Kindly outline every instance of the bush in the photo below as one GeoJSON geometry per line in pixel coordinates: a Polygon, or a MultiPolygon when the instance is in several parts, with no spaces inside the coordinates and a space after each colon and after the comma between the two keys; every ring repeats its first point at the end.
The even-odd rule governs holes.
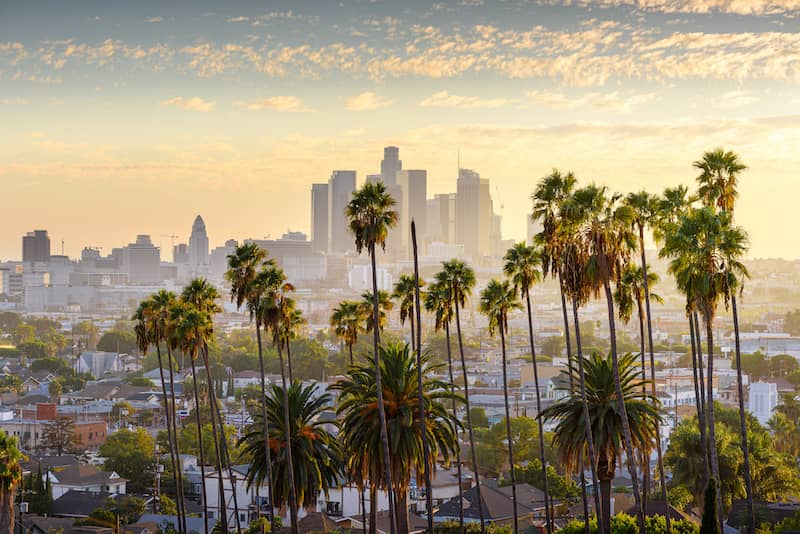
{"type": "MultiPolygon", "coordinates": [[[[611,518],[611,530],[612,534],[639,534],[638,522],[636,518],[620,512],[611,518]]],[[[646,524],[647,534],[666,534],[666,521],[664,517],[660,515],[649,517],[646,518],[646,524]]],[[[684,520],[672,521],[671,522],[671,527],[673,534],[698,534],[699,530],[697,526],[690,521],[684,520]]],[[[584,534],[584,522],[579,520],[572,520],[562,529],[558,531],[558,534],[584,534]]],[[[590,529],[592,534],[596,534],[598,530],[596,518],[590,518],[590,529]]]]}

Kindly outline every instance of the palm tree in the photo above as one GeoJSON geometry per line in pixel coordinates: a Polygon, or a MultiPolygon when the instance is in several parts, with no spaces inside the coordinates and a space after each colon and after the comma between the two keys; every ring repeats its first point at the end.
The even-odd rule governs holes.
{"type": "Polygon", "coordinates": [[[645,512],[642,503],[633,450],[633,440],[625,412],[625,408],[619,374],[613,294],[610,283],[618,281],[629,259],[630,252],[635,246],[635,237],[631,230],[633,213],[629,206],[620,203],[621,196],[615,194],[608,196],[605,188],[591,185],[575,193],[589,215],[583,234],[588,248],[587,272],[596,292],[602,286],[606,298],[609,325],[611,357],[614,365],[618,407],[621,414],[622,428],[626,449],[632,453],[626,455],[628,471],[631,477],[634,500],[638,510],[639,531],[645,532],[645,512]]]}
{"type": "MultiPolygon", "coordinates": [[[[504,274],[512,280],[514,287],[525,299],[528,322],[528,329],[535,387],[537,414],[541,413],[541,397],[539,389],[538,368],[534,340],[530,291],[533,285],[541,281],[542,275],[540,268],[542,259],[535,246],[527,246],[524,242],[516,244],[505,253],[503,270],[504,274]]],[[[543,420],[537,417],[539,436],[540,459],[542,466],[543,486],[545,505],[546,528],[548,533],[552,533],[552,521],[549,504],[550,503],[545,454],[543,420]]]]}
{"type": "Polygon", "coordinates": [[[470,411],[469,388],[463,345],[460,317],[460,309],[464,307],[476,283],[475,272],[464,261],[454,259],[443,263],[443,270],[437,274],[437,282],[447,288],[454,309],[464,389],[465,406],[472,461],[472,468],[475,478],[477,498],[479,506],[481,529],[481,534],[486,534],[486,529],[482,498],[478,463],[470,411]]]}
{"type": "Polygon", "coordinates": [[[513,512],[514,516],[513,527],[514,534],[518,532],[516,481],[511,430],[510,408],[508,393],[507,360],[505,336],[508,331],[508,313],[521,308],[516,289],[506,280],[501,282],[495,279],[491,279],[481,294],[480,301],[480,310],[488,319],[489,335],[493,337],[496,331],[500,332],[503,375],[503,384],[505,411],[505,417],[512,489],[513,512]]]}
{"type": "MultiPolygon", "coordinates": [[[[286,281],[286,276],[282,269],[272,266],[265,269],[265,300],[263,324],[272,334],[273,345],[276,346],[278,352],[282,384],[284,420],[283,428],[286,435],[285,439],[286,443],[291,443],[290,401],[288,397],[289,389],[286,378],[286,369],[283,357],[284,334],[283,325],[291,307],[289,293],[294,291],[294,287],[286,281]]],[[[287,447],[285,451],[287,464],[289,491],[290,527],[293,533],[299,532],[298,517],[298,501],[296,492],[297,488],[294,478],[293,455],[292,447],[287,447]]]]}
{"type": "Polygon", "coordinates": [[[265,272],[266,267],[274,266],[274,262],[267,258],[267,252],[254,243],[247,243],[236,248],[233,254],[228,256],[228,269],[225,274],[225,278],[231,284],[231,301],[236,303],[238,309],[245,303],[249,312],[251,321],[255,320],[257,342],[260,371],[260,398],[262,423],[263,439],[263,444],[266,472],[266,480],[269,492],[268,519],[274,529],[274,508],[272,503],[273,493],[271,455],[269,445],[269,424],[267,416],[266,397],[266,386],[261,331],[266,304],[265,295],[268,289],[269,276],[265,272]]]}
{"type": "Polygon", "coordinates": [[[270,471],[274,472],[274,503],[280,507],[286,505],[296,494],[297,506],[307,508],[315,504],[319,495],[337,486],[343,460],[340,444],[334,436],[324,428],[327,423],[319,417],[328,407],[332,400],[329,393],[317,396],[315,385],[304,386],[296,381],[285,395],[282,386],[273,385],[267,397],[267,411],[270,451],[270,459],[274,464],[268,468],[263,441],[265,429],[263,417],[258,414],[254,416],[254,422],[238,443],[243,446],[243,452],[251,461],[245,478],[249,486],[262,484],[270,471]],[[289,399],[290,426],[287,433],[284,404],[289,399]],[[293,477],[288,476],[289,464],[288,449],[291,449],[293,477]],[[295,481],[292,487],[291,478],[295,481]]]}
{"type": "Polygon", "coordinates": [[[235,478],[225,437],[224,422],[221,415],[215,389],[212,385],[213,379],[209,359],[208,343],[213,337],[213,316],[222,310],[216,302],[221,297],[216,288],[203,278],[195,278],[184,289],[181,296],[181,300],[208,316],[208,329],[198,333],[203,334],[201,354],[209,386],[209,397],[212,433],[214,437],[220,490],[220,498],[223,502],[225,498],[223,479],[223,466],[227,466],[234,508],[234,515],[238,533],[241,530],[238,508],[238,500],[235,483],[235,478]]]}
{"type": "MultiPolygon", "coordinates": [[[[170,459],[176,490],[176,510],[178,521],[184,530],[183,491],[180,458],[174,424],[175,411],[170,409],[170,398],[167,394],[160,344],[166,335],[166,330],[160,320],[160,295],[169,300],[175,296],[161,289],[159,294],[141,302],[132,318],[134,325],[134,331],[140,353],[146,354],[152,344],[156,346],[158,364],[160,376],[169,447],[170,459]]],[[[171,382],[171,394],[174,400],[174,393],[171,382]]],[[[170,359],[169,365],[173,364],[170,359]]]]}
{"type": "Polygon", "coordinates": [[[4,431],[0,431],[0,534],[14,534],[15,530],[14,505],[14,497],[17,485],[22,481],[22,471],[20,463],[25,458],[17,447],[15,438],[7,435],[4,431]]]}
{"type": "MultiPolygon", "coordinates": [[[[565,201],[572,195],[577,181],[572,172],[562,173],[555,168],[551,174],[541,179],[531,196],[533,204],[532,219],[541,222],[542,231],[534,236],[534,244],[540,247],[543,278],[549,275],[558,279],[561,301],[568,368],[573,369],[573,357],[566,297],[567,291],[563,274],[566,267],[563,263],[568,234],[564,232],[565,219],[562,214],[565,201]]],[[[589,506],[584,471],[581,469],[580,476],[583,508],[585,517],[589,517],[589,506]]],[[[595,491],[595,509],[600,510],[599,497],[595,491]]],[[[554,517],[554,508],[551,502],[551,517],[554,517]]],[[[587,534],[589,534],[588,521],[585,526],[587,534]]],[[[593,481],[597,487],[596,477],[593,481]]]]}
{"type": "MultiPolygon", "coordinates": [[[[380,325],[379,316],[379,300],[376,259],[376,246],[384,250],[388,231],[397,224],[398,214],[393,208],[395,201],[388,193],[383,183],[367,183],[359,190],[353,193],[353,197],[347,207],[345,214],[349,221],[349,229],[354,234],[356,250],[359,254],[366,248],[370,258],[372,270],[372,295],[373,299],[372,320],[373,326],[380,325]]],[[[380,431],[386,479],[389,496],[390,520],[391,534],[396,534],[397,518],[392,496],[392,479],[391,460],[383,396],[376,394],[380,421],[380,431]]],[[[376,391],[382,391],[379,347],[380,339],[379,327],[373,329],[373,348],[375,383],[376,391]]]]}
{"type": "MultiPolygon", "coordinates": [[[[634,456],[634,451],[651,447],[657,427],[661,421],[657,399],[643,393],[639,386],[640,380],[636,366],[636,354],[626,354],[618,357],[615,365],[613,356],[605,357],[595,353],[585,359],[583,366],[585,370],[584,377],[589,393],[588,399],[590,423],[598,448],[598,469],[603,508],[601,530],[604,534],[610,532],[611,515],[610,504],[611,489],[618,460],[624,451],[629,458],[634,456]],[[625,426],[630,429],[632,440],[630,446],[624,443],[625,426]],[[618,409],[619,393],[618,384],[622,384],[622,400],[625,406],[624,411],[618,409]]],[[[560,460],[568,471],[582,468],[581,460],[586,451],[587,444],[583,430],[584,404],[582,397],[575,387],[570,387],[568,395],[543,411],[540,417],[557,423],[554,434],[554,443],[557,447],[560,460]]],[[[575,377],[571,383],[576,383],[580,377],[575,377]]]]}
{"type": "Polygon", "coordinates": [[[302,315],[302,311],[296,308],[296,301],[288,297],[283,300],[281,323],[280,326],[280,333],[281,341],[286,349],[288,369],[289,382],[293,384],[294,380],[292,367],[291,350],[291,341],[297,339],[299,330],[306,322],[302,315]]]}
{"type": "MultiPolygon", "coordinates": [[[[740,229],[733,228],[723,234],[728,240],[721,243],[720,248],[724,250],[721,268],[724,272],[723,285],[722,290],[726,305],[731,304],[734,325],[735,353],[737,368],[737,389],[739,398],[740,436],[744,458],[744,469],[748,510],[748,534],[755,534],[755,520],[752,482],[745,417],[743,380],[741,368],[740,340],[736,292],[742,290],[741,280],[749,276],[740,259],[746,250],[746,235],[740,229]]],[[[736,153],[720,148],[704,154],[701,160],[694,162],[693,166],[701,171],[697,179],[699,186],[699,194],[705,206],[715,207],[728,217],[727,224],[732,225],[735,201],[738,194],[738,175],[747,168],[739,159],[736,153]]]]}
{"type": "MultiPolygon", "coordinates": [[[[394,290],[391,297],[399,301],[400,318],[401,324],[405,324],[406,319],[410,321],[411,337],[411,345],[412,351],[416,350],[415,327],[415,316],[414,302],[416,287],[415,279],[413,275],[402,274],[394,286],[394,290]]],[[[424,285],[423,281],[420,285],[424,285]]]]}
{"type": "MultiPolygon", "coordinates": [[[[388,292],[384,290],[379,290],[377,295],[378,307],[377,323],[380,331],[382,333],[388,321],[388,313],[393,309],[394,305],[388,292]]],[[[360,308],[360,313],[366,323],[364,328],[366,332],[372,332],[376,321],[372,312],[373,304],[375,299],[372,292],[368,290],[361,294],[360,308]]]]}
{"type": "MultiPolygon", "coordinates": [[[[413,470],[419,473],[427,469],[435,473],[437,457],[446,462],[457,453],[456,432],[459,425],[458,421],[443,404],[457,397],[448,383],[431,377],[441,370],[441,366],[433,363],[429,352],[422,355],[422,367],[418,367],[416,361],[407,344],[394,344],[380,347],[383,403],[388,407],[385,423],[394,448],[390,463],[394,493],[397,497],[398,532],[409,532],[407,498],[413,470]],[[423,376],[424,407],[425,419],[422,425],[418,401],[418,376],[423,376]],[[422,443],[423,427],[430,447],[430,455],[426,466],[422,443]]],[[[383,472],[381,461],[383,444],[380,435],[381,417],[377,408],[377,389],[373,371],[369,365],[359,365],[349,369],[348,376],[333,386],[342,393],[337,411],[341,419],[341,433],[348,471],[370,479],[370,485],[388,490],[389,481],[383,472]]],[[[370,532],[375,532],[374,516],[371,511],[370,532]]]]}
{"type": "MultiPolygon", "coordinates": [[[[444,328],[445,333],[449,379],[451,387],[455,387],[452,359],[450,324],[453,314],[453,305],[448,284],[437,281],[430,286],[425,296],[425,309],[434,314],[436,332],[444,328]]],[[[460,441],[456,433],[456,458],[459,498],[459,523],[460,531],[464,531],[463,488],[462,481],[461,448],[460,441]]],[[[455,397],[452,401],[451,412],[453,417],[457,419],[457,408],[455,397]]]]}
{"type": "Polygon", "coordinates": [[[334,308],[330,321],[331,326],[333,327],[336,335],[348,348],[349,354],[350,366],[354,366],[353,347],[358,339],[359,331],[363,324],[364,320],[361,312],[360,303],[346,300],[341,302],[338,307],[334,308]]]}

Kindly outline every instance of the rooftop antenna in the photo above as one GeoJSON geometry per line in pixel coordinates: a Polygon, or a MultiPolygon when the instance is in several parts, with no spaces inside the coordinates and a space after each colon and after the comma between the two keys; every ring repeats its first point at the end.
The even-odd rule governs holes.
{"type": "Polygon", "coordinates": [[[61,254],[63,257],[64,253],[64,239],[62,239],[61,242],[61,254]]]}

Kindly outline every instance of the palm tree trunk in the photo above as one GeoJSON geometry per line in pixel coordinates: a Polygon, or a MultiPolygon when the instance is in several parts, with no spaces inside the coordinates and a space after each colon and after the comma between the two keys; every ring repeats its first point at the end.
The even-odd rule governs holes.
{"type": "Polygon", "coordinates": [[[370,511],[369,530],[369,534],[377,534],[377,523],[378,493],[377,484],[370,482],[370,511]]]}
{"type": "MultiPolygon", "coordinates": [[[[571,393],[575,391],[575,386],[573,376],[573,359],[569,323],[565,292],[560,270],[559,268],[558,276],[563,318],[568,367],[569,373],[569,384],[571,393]]],[[[585,530],[586,534],[590,534],[589,515],[589,502],[586,487],[586,482],[584,474],[584,469],[583,454],[581,450],[580,455],[581,476],[579,478],[580,482],[585,521],[585,530]]],[[[551,516],[555,521],[555,509],[551,504],[551,516]]]]}
{"type": "Polygon", "coordinates": [[[416,332],[413,311],[410,317],[411,340],[411,346],[412,352],[416,352],[416,332]]]}
{"type": "Polygon", "coordinates": [[[713,395],[714,360],[713,343],[713,319],[708,315],[704,315],[704,320],[706,324],[707,343],[708,347],[707,402],[707,419],[709,430],[708,434],[709,444],[709,454],[711,462],[711,471],[714,482],[717,488],[717,510],[720,526],[720,532],[724,531],[720,482],[718,458],[715,433],[715,411],[713,395]]]}
{"type": "MultiPolygon", "coordinates": [[[[418,253],[415,222],[411,220],[411,230],[415,277],[415,309],[411,316],[412,336],[412,343],[414,339],[414,315],[416,315],[416,355],[418,387],[418,397],[420,425],[423,447],[424,474],[426,489],[426,506],[428,530],[432,534],[434,530],[433,517],[434,510],[433,506],[431,472],[432,463],[430,459],[430,452],[427,431],[427,423],[423,390],[421,336],[421,310],[418,253]]],[[[406,523],[405,527],[408,528],[407,495],[404,491],[402,496],[403,506],[399,509],[404,511],[398,515],[399,519],[405,517],[406,523]]],[[[400,532],[406,531],[398,525],[400,532]]]]}
{"type": "Polygon", "coordinates": [[[283,390],[283,403],[285,434],[285,448],[287,460],[289,477],[289,489],[290,527],[292,534],[299,534],[298,515],[298,507],[294,471],[294,467],[292,449],[292,437],[291,420],[289,408],[289,399],[285,367],[283,359],[283,353],[280,341],[278,343],[278,351],[283,390]]]}
{"type": "Polygon", "coordinates": [[[704,441],[704,445],[706,469],[706,480],[710,480],[711,474],[711,466],[710,447],[708,437],[707,400],[705,376],[705,364],[703,358],[703,353],[700,323],[697,312],[693,311],[693,317],[697,355],[697,368],[700,385],[700,399],[702,408],[703,422],[703,426],[702,435],[705,436],[704,441]]]}
{"type": "Polygon", "coordinates": [[[166,384],[160,347],[160,343],[156,342],[156,347],[159,370],[165,415],[165,422],[167,427],[170,458],[174,482],[176,486],[176,503],[177,521],[182,527],[183,508],[183,504],[179,490],[180,489],[179,478],[179,471],[180,459],[176,457],[176,450],[175,445],[177,437],[173,434],[171,421],[172,417],[169,406],[169,398],[166,391],[166,384]]]}
{"type": "MultiPolygon", "coordinates": [[[[646,396],[646,388],[647,372],[645,350],[645,336],[644,325],[643,304],[640,299],[637,299],[637,313],[639,326],[640,340],[640,356],[641,368],[642,390],[642,397],[646,396]]],[[[650,450],[644,448],[641,452],[642,478],[642,505],[645,515],[647,514],[647,507],[648,495],[650,488],[650,478],[649,474],[650,460],[650,450]]]]}
{"type": "Polygon", "coordinates": [[[294,383],[292,363],[290,341],[288,338],[285,343],[286,347],[287,361],[289,381],[289,385],[294,383]]]}
{"type": "Polygon", "coordinates": [[[398,532],[403,533],[409,533],[408,492],[406,491],[397,490],[395,493],[397,501],[397,514],[398,532]]]}
{"type": "MultiPolygon", "coordinates": [[[[456,431],[456,447],[458,487],[459,497],[459,530],[463,534],[464,530],[463,490],[463,480],[461,454],[461,444],[456,431]]],[[[447,353],[448,362],[449,378],[451,386],[455,388],[454,380],[452,360],[450,330],[449,321],[445,321],[445,329],[447,353]]],[[[452,410],[454,419],[457,413],[456,400],[452,398],[452,410]]]]}
{"type": "Polygon", "coordinates": [[[710,477],[710,462],[708,454],[708,443],[706,434],[707,430],[705,417],[704,396],[700,393],[703,389],[702,360],[699,356],[699,334],[696,329],[696,325],[691,311],[689,317],[691,349],[693,370],[693,376],[696,399],[696,406],[701,442],[701,448],[704,460],[705,476],[706,482],[710,477]]]}
{"type": "Polygon", "coordinates": [[[615,321],[613,303],[613,297],[609,283],[606,279],[604,283],[605,293],[607,301],[609,324],[611,352],[618,409],[621,417],[628,470],[632,481],[632,488],[635,504],[638,509],[639,532],[646,532],[645,517],[645,512],[643,508],[635,463],[635,454],[633,449],[631,433],[619,375],[619,371],[616,340],[615,321]]]}
{"type": "Polygon", "coordinates": [[[256,326],[257,340],[260,370],[261,404],[263,423],[263,433],[267,479],[268,490],[269,492],[268,519],[270,523],[272,531],[275,529],[273,499],[272,467],[271,462],[271,449],[269,443],[269,425],[266,406],[266,389],[262,341],[260,331],[260,321],[256,320],[256,326]]]}
{"type": "MultiPolygon", "coordinates": [[[[223,532],[228,532],[228,523],[227,506],[224,488],[222,458],[219,439],[216,422],[214,405],[215,401],[214,388],[209,368],[206,366],[206,372],[208,384],[209,408],[210,421],[214,443],[215,458],[218,477],[218,485],[220,510],[223,532]]],[[[203,354],[204,359],[206,354],[203,354]]]]}
{"type": "Polygon", "coordinates": [[[534,378],[535,386],[536,403],[539,438],[540,460],[542,465],[543,487],[547,534],[552,534],[552,527],[549,503],[550,502],[547,475],[547,468],[545,458],[544,435],[543,422],[539,415],[541,412],[541,397],[539,389],[538,371],[538,367],[534,342],[532,318],[532,309],[529,289],[525,288],[525,294],[529,332],[529,337],[534,378]]]}
{"type": "MultiPolygon", "coordinates": [[[[583,361],[582,346],[578,313],[578,308],[576,300],[572,298],[573,314],[573,318],[575,333],[579,381],[581,396],[583,407],[583,414],[586,427],[586,436],[589,453],[590,466],[594,491],[593,492],[595,507],[595,511],[598,517],[598,524],[603,526],[602,534],[610,534],[610,518],[602,514],[597,473],[597,452],[595,446],[588,407],[583,361]]],[[[588,526],[588,511],[586,524],[588,526]]]]}
{"type": "Polygon", "coordinates": [[[203,516],[204,524],[208,524],[208,511],[207,494],[205,484],[206,477],[205,472],[205,455],[202,434],[202,423],[200,413],[200,406],[197,382],[196,368],[194,358],[190,358],[192,371],[196,421],[198,433],[198,443],[200,460],[201,484],[201,492],[203,511],[203,516]]]}
{"type": "Polygon", "coordinates": [[[10,488],[0,487],[0,534],[15,534],[14,497],[13,497],[16,491],[15,485],[10,488]]]}
{"type": "Polygon", "coordinates": [[[350,364],[351,367],[354,366],[353,351],[353,349],[352,344],[350,344],[348,343],[349,354],[350,364]]]}
{"type": "MultiPolygon", "coordinates": [[[[648,265],[644,245],[644,228],[640,226],[639,230],[641,262],[643,277],[643,286],[645,301],[646,320],[647,328],[650,363],[651,395],[656,398],[654,348],[652,329],[652,320],[648,274],[648,265]]],[[[667,492],[661,440],[661,426],[659,422],[656,427],[656,437],[657,457],[659,472],[659,478],[662,500],[668,508],[667,492]]],[[[666,534],[671,534],[671,522],[670,513],[665,514],[666,530],[666,534]]]]}
{"type": "Polygon", "coordinates": [[[373,340],[374,360],[376,379],[376,393],[381,429],[381,436],[386,484],[386,489],[389,502],[390,534],[396,534],[397,530],[396,512],[393,500],[393,485],[391,465],[391,457],[388,438],[388,432],[383,395],[379,349],[380,338],[379,331],[379,297],[377,280],[375,243],[371,242],[369,246],[369,252],[371,260],[373,293],[373,340]]]}
{"type": "Polygon", "coordinates": [[[744,390],[741,363],[739,325],[736,294],[731,294],[731,301],[734,326],[735,346],[735,351],[737,375],[737,388],[739,409],[740,427],[740,432],[744,462],[744,472],[746,487],[746,491],[748,510],[748,534],[754,534],[755,530],[755,523],[752,482],[748,444],[744,402],[744,390]]]}
{"type": "Polygon", "coordinates": [[[480,478],[471,417],[470,407],[468,377],[466,368],[460,320],[460,312],[458,298],[453,298],[455,305],[455,313],[458,341],[464,385],[466,416],[471,451],[472,467],[475,479],[481,527],[481,534],[486,534],[486,526],[481,491],[480,478]]]}
{"type": "MultiPolygon", "coordinates": [[[[225,432],[224,421],[222,420],[216,395],[214,389],[210,387],[210,396],[212,416],[212,428],[214,431],[215,440],[218,445],[218,455],[222,460],[222,464],[227,467],[228,475],[232,493],[235,521],[237,533],[241,534],[241,527],[239,515],[238,498],[236,488],[236,483],[235,476],[230,459],[225,432]],[[221,435],[221,439],[217,437],[216,428],[214,421],[215,416],[221,435]]],[[[203,353],[204,364],[209,381],[211,381],[211,372],[209,362],[207,344],[204,344],[203,353]]],[[[220,468],[220,480],[222,480],[222,472],[220,468]]]]}
{"type": "Polygon", "coordinates": [[[507,368],[507,362],[505,340],[505,325],[501,319],[500,329],[503,378],[504,401],[505,409],[506,429],[510,469],[510,475],[512,488],[513,524],[513,533],[518,534],[518,520],[516,486],[516,480],[514,462],[513,447],[510,417],[510,409],[508,391],[507,368]]]}
{"type": "Polygon", "coordinates": [[[367,524],[366,513],[365,498],[364,493],[365,491],[363,487],[360,490],[361,512],[362,512],[362,534],[367,534],[367,524]]]}
{"type": "Polygon", "coordinates": [[[172,434],[174,438],[174,449],[176,458],[178,463],[176,495],[181,502],[181,508],[182,514],[180,521],[184,532],[189,532],[186,528],[186,507],[184,489],[182,466],[180,459],[180,451],[177,427],[177,415],[175,399],[175,386],[173,368],[173,354],[168,343],[167,346],[167,354],[169,375],[170,391],[170,400],[171,416],[170,421],[172,425],[172,434]]]}

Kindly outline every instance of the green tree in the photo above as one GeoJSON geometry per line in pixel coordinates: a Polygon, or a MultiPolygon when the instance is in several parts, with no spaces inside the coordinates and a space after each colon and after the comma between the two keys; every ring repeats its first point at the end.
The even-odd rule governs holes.
{"type": "MultiPolygon", "coordinates": [[[[604,522],[602,532],[610,532],[610,498],[617,462],[624,448],[622,416],[628,417],[627,426],[631,429],[632,447],[625,450],[634,451],[649,450],[655,437],[655,428],[661,421],[657,400],[642,392],[637,374],[635,355],[629,353],[618,358],[617,375],[612,357],[603,357],[595,353],[584,362],[585,380],[589,394],[587,398],[593,435],[597,436],[598,453],[597,457],[603,512],[600,516],[604,522]],[[623,401],[626,407],[625,411],[617,410],[616,387],[617,379],[623,387],[623,401]]],[[[584,412],[584,405],[577,388],[573,386],[568,390],[569,394],[544,410],[541,415],[544,419],[557,422],[553,442],[558,450],[561,461],[569,473],[582,468],[582,460],[586,455],[587,444],[581,422],[584,412]]]]}
{"type": "Polygon", "coordinates": [[[339,303],[338,307],[334,308],[330,320],[330,324],[333,328],[338,339],[348,347],[350,367],[354,365],[353,351],[353,347],[358,340],[358,335],[366,319],[363,317],[362,310],[358,302],[350,301],[345,301],[339,303]]]}
{"type": "MultiPolygon", "coordinates": [[[[456,432],[459,425],[446,406],[455,397],[451,384],[432,378],[443,366],[432,363],[428,352],[421,356],[422,367],[418,369],[416,359],[406,344],[381,345],[381,365],[384,401],[387,407],[389,437],[395,446],[390,461],[395,494],[398,500],[398,531],[408,532],[407,494],[413,472],[420,473],[426,468],[435,472],[437,458],[446,463],[453,459],[456,452],[456,432]],[[424,425],[430,450],[429,465],[425,465],[418,398],[418,372],[423,377],[424,425]]],[[[341,395],[337,411],[341,418],[341,433],[347,471],[355,478],[370,481],[370,491],[373,496],[378,487],[385,489],[389,482],[382,472],[381,440],[377,431],[380,425],[376,399],[375,381],[370,365],[361,365],[351,369],[346,378],[334,385],[341,395]]],[[[370,524],[375,525],[373,506],[370,524]]]]}
{"type": "Polygon", "coordinates": [[[488,417],[484,408],[480,407],[472,407],[470,416],[473,424],[475,428],[489,428],[490,425],[488,417]]]}
{"type": "Polygon", "coordinates": [[[66,453],[75,453],[80,447],[80,440],[75,430],[75,423],[70,417],[58,417],[57,418],[45,424],[42,430],[42,445],[45,449],[50,450],[55,452],[57,456],[61,456],[66,453]]]}
{"type": "Polygon", "coordinates": [[[14,534],[15,519],[13,508],[17,485],[22,481],[22,473],[20,462],[25,458],[17,447],[16,439],[7,435],[4,431],[0,431],[0,534],[14,534]]]}
{"type": "MultiPolygon", "coordinates": [[[[355,239],[355,247],[359,254],[366,248],[369,255],[372,269],[372,311],[370,315],[373,327],[373,354],[376,391],[382,391],[379,347],[380,341],[380,296],[377,280],[376,249],[379,245],[384,250],[389,230],[397,225],[399,215],[393,208],[396,202],[387,191],[384,183],[368,183],[354,193],[345,214],[349,222],[349,228],[355,239]]],[[[386,417],[383,396],[376,393],[380,425],[380,433],[382,442],[383,458],[390,459],[390,452],[386,417]]],[[[392,472],[389,462],[385,461],[384,469],[389,496],[390,534],[396,534],[398,514],[394,507],[392,472]]]]}
{"type": "Polygon", "coordinates": [[[715,479],[711,478],[707,483],[704,495],[703,511],[700,529],[700,534],[721,534],[720,523],[718,516],[718,508],[716,504],[717,498],[716,494],[717,490],[715,479]]]}
{"type": "Polygon", "coordinates": [[[131,354],[137,352],[138,344],[134,333],[126,330],[110,330],[102,335],[97,343],[97,351],[124,353],[131,354]]]}
{"type": "Polygon", "coordinates": [[[128,480],[128,490],[132,493],[141,493],[146,492],[152,487],[153,473],[155,462],[155,442],[145,429],[139,428],[132,430],[122,428],[108,437],[99,450],[99,454],[106,459],[104,466],[106,470],[115,472],[128,480]]]}

